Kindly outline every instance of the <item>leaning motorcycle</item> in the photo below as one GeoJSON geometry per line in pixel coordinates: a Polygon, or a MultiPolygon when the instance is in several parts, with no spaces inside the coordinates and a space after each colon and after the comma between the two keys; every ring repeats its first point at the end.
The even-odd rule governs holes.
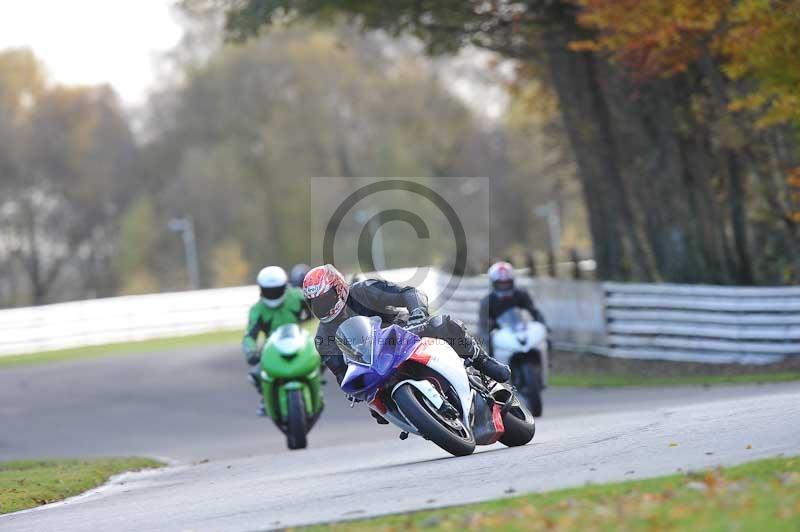
{"type": "Polygon", "coordinates": [[[380,318],[360,316],[347,319],[337,330],[336,341],[349,367],[341,383],[342,390],[355,400],[365,401],[370,408],[401,429],[401,440],[413,433],[431,441],[454,456],[470,455],[477,445],[489,445],[499,441],[507,446],[519,446],[527,444],[534,437],[535,427],[533,416],[517,398],[511,385],[496,383],[471,368],[466,368],[463,361],[446,341],[416,336],[413,331],[421,328],[404,328],[396,324],[383,328],[380,318]]]}
{"type": "Polygon", "coordinates": [[[323,402],[320,384],[320,358],[310,334],[295,324],[287,324],[279,327],[272,333],[263,347],[260,365],[261,387],[265,411],[275,424],[286,436],[288,449],[301,449],[307,447],[307,435],[318,419],[323,409],[323,402]]]}
{"type": "Polygon", "coordinates": [[[492,332],[492,353],[494,358],[510,367],[512,371],[511,381],[535,417],[542,416],[543,407],[541,393],[547,384],[548,358],[548,346],[547,329],[545,325],[532,319],[529,313],[524,309],[512,308],[501,314],[496,321],[498,328],[492,332]]]}

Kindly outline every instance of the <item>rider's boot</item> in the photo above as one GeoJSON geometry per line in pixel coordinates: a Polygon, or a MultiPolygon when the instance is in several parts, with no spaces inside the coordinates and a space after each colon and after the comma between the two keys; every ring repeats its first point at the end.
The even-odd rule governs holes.
{"type": "Polygon", "coordinates": [[[511,373],[510,368],[506,365],[489,356],[478,342],[471,338],[472,342],[468,347],[470,354],[469,358],[473,367],[485,375],[499,383],[505,383],[510,379],[511,373]]]}
{"type": "Polygon", "coordinates": [[[428,323],[428,328],[423,335],[428,335],[446,340],[461,358],[470,361],[473,367],[496,382],[503,383],[509,381],[511,373],[509,367],[487,355],[480,343],[469,333],[463,323],[446,315],[433,316],[428,323]]]}
{"type": "Polygon", "coordinates": [[[266,416],[265,407],[263,401],[261,384],[260,377],[260,369],[257,365],[252,365],[248,374],[248,378],[256,390],[259,396],[259,404],[257,412],[257,416],[266,416]]]}
{"type": "Polygon", "coordinates": [[[473,367],[496,382],[501,383],[507,382],[511,376],[511,372],[509,367],[484,353],[479,353],[471,359],[473,367]]]}

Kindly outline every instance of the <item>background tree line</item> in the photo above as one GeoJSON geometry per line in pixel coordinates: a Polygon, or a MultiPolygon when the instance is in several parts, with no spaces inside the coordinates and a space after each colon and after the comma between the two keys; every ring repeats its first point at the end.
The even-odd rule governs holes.
{"type": "MultiPolygon", "coordinates": [[[[202,287],[246,284],[263,264],[274,263],[286,266],[309,259],[309,176],[421,176],[435,185],[439,176],[491,176],[492,221],[485,232],[471,235],[480,251],[469,266],[476,271],[491,256],[515,255],[547,249],[547,230],[534,207],[556,200],[565,220],[564,245],[590,248],[575,173],[553,98],[538,101],[534,82],[513,88],[507,113],[491,119],[448,89],[453,74],[451,58],[426,58],[415,38],[360,31],[341,21],[324,27],[300,24],[278,29],[242,44],[222,45],[220,14],[213,2],[198,0],[183,3],[187,32],[182,44],[170,54],[170,73],[142,111],[133,114],[124,108],[110,86],[68,87],[48,81],[44,67],[30,50],[6,50],[0,54],[0,307],[186,288],[187,277],[180,237],[168,229],[169,219],[189,215],[195,220],[202,287]]],[[[392,246],[389,265],[442,259],[434,250],[412,250],[392,246]]],[[[489,70],[472,66],[475,76],[490,77],[489,83],[506,83],[489,70]]]]}
{"type": "MultiPolygon", "coordinates": [[[[491,225],[473,233],[472,271],[491,257],[546,253],[549,233],[536,208],[548,205],[562,215],[562,249],[576,247],[597,260],[598,276],[604,279],[751,284],[794,283],[800,274],[800,164],[797,147],[800,118],[800,0],[664,0],[396,1],[379,6],[360,0],[184,0],[179,3],[187,31],[181,44],[168,55],[169,69],[143,110],[126,110],[110,86],[68,87],[49,81],[44,67],[30,50],[0,51],[0,305],[7,306],[184,288],[187,282],[180,238],[167,228],[171,218],[190,215],[196,222],[202,287],[244,284],[262,264],[307,261],[311,237],[309,176],[419,176],[435,186],[439,177],[491,176],[491,225]],[[499,117],[485,112],[498,103],[476,90],[480,86],[500,86],[508,100],[499,117]],[[477,64],[478,49],[494,54],[489,67],[477,64]],[[468,98],[457,96],[459,85],[475,93],[468,98]]],[[[391,246],[390,266],[441,260],[441,252],[391,246]]]]}
{"type": "Polygon", "coordinates": [[[536,0],[521,1],[401,0],[380,4],[358,0],[229,0],[226,27],[230,38],[241,42],[266,28],[278,28],[306,18],[328,25],[345,18],[368,30],[383,29],[394,35],[412,35],[425,42],[429,54],[450,54],[466,46],[479,46],[520,62],[518,85],[535,82],[557,98],[561,126],[567,135],[581,185],[599,275],[607,279],[748,284],[795,282],[800,274],[797,128],[800,117],[800,2],[793,0],[536,0]]]}

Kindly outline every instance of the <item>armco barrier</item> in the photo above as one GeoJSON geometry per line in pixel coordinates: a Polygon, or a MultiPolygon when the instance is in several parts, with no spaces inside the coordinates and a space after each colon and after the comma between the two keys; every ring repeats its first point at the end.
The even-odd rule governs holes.
{"type": "MultiPolygon", "coordinates": [[[[562,349],[586,351],[617,357],[719,363],[771,363],[800,353],[800,287],[728,287],[696,285],[604,283],[520,277],[517,284],[530,290],[552,329],[554,344],[562,349]]],[[[254,286],[233,288],[111,298],[5,310],[0,311],[0,356],[66,348],[244,328],[248,306],[255,302],[257,291],[254,286]]],[[[479,302],[489,289],[486,276],[461,278],[455,291],[446,298],[438,297],[447,283],[448,275],[432,270],[419,285],[440,305],[437,311],[444,312],[464,321],[471,330],[476,330],[479,302]]],[[[414,269],[384,271],[383,277],[396,282],[411,280],[414,269]]]]}
{"type": "MultiPolygon", "coordinates": [[[[765,364],[782,360],[788,356],[800,356],[800,287],[737,287],[697,285],[613,283],[599,283],[522,277],[517,284],[530,290],[552,329],[555,346],[568,350],[584,351],[622,358],[718,363],[765,364]]],[[[440,310],[464,321],[471,328],[477,328],[479,301],[488,291],[488,280],[484,277],[464,278],[456,291],[440,310]]]]}
{"type": "Polygon", "coordinates": [[[800,355],[800,287],[731,287],[699,285],[603,283],[606,298],[605,309],[607,320],[609,355],[616,357],[722,363],[767,363],[779,361],[790,355],[800,355]]]}
{"type": "MultiPolygon", "coordinates": [[[[537,306],[545,316],[552,333],[552,339],[557,347],[567,350],[578,350],[606,354],[606,323],[604,315],[604,291],[599,283],[580,281],[567,281],[544,278],[518,278],[517,286],[526,288],[533,294],[537,306]]],[[[486,277],[463,278],[452,296],[446,300],[439,310],[463,321],[472,330],[477,331],[478,313],[480,299],[488,293],[489,285],[486,277]]]]}
{"type": "Polygon", "coordinates": [[[258,293],[255,287],[232,288],[109,298],[4,310],[0,311],[0,355],[21,354],[57,349],[203,333],[245,327],[249,305],[254,304],[258,293]]]}

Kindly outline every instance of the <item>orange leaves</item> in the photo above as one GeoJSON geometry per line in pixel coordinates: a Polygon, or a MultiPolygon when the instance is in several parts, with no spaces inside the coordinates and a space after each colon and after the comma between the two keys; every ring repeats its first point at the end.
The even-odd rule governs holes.
{"type": "Polygon", "coordinates": [[[791,169],[787,172],[786,183],[789,189],[789,198],[791,206],[791,211],[789,215],[790,220],[795,223],[800,223],[800,167],[796,167],[791,169]]]}
{"type": "Polygon", "coordinates": [[[800,167],[796,167],[788,171],[787,176],[787,182],[790,186],[800,188],[800,167]]]}
{"type": "Polygon", "coordinates": [[[730,12],[730,28],[721,46],[721,53],[725,61],[724,71],[732,79],[754,78],[759,81],[758,88],[733,103],[732,110],[746,109],[761,112],[761,117],[757,124],[762,128],[792,120],[800,123],[800,0],[741,0],[730,12]]]}
{"type": "MultiPolygon", "coordinates": [[[[687,69],[710,45],[732,0],[576,0],[584,8],[579,16],[579,22],[589,28],[597,30],[599,36],[591,43],[595,50],[609,52],[614,59],[626,65],[636,79],[643,80],[669,76],[687,69]]],[[[590,48],[583,42],[577,42],[573,46],[584,50],[590,48]]]]}
{"type": "Polygon", "coordinates": [[[683,71],[706,54],[718,62],[727,76],[734,80],[749,78],[758,81],[757,87],[732,103],[731,111],[751,110],[761,114],[756,126],[765,127],[793,120],[800,123],[800,0],[573,0],[583,8],[578,18],[581,24],[597,32],[596,39],[571,43],[572,50],[609,53],[612,59],[628,67],[633,77],[641,81],[674,75],[683,71]]]}

